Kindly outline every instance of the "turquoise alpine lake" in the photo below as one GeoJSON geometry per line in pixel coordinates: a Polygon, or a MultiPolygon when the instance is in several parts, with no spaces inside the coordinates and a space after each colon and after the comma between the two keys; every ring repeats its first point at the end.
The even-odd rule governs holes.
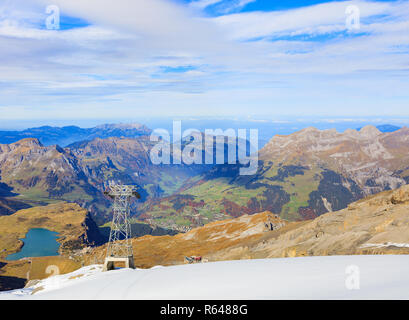
{"type": "Polygon", "coordinates": [[[60,244],[56,241],[59,234],[55,232],[46,229],[38,228],[34,228],[29,230],[24,238],[20,239],[24,242],[24,246],[20,252],[14,253],[6,257],[6,260],[11,261],[17,260],[28,257],[55,256],[59,255],[58,251],[60,244]]]}

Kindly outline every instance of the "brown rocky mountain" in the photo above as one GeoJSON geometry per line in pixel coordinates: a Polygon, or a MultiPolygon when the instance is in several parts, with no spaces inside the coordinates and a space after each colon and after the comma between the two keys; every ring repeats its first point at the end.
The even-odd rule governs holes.
{"type": "Polygon", "coordinates": [[[0,145],[0,160],[1,182],[11,188],[13,193],[22,194],[21,200],[36,202],[45,201],[65,195],[68,199],[71,195],[74,199],[77,193],[83,193],[91,195],[95,192],[88,182],[82,171],[77,158],[68,150],[55,146],[45,147],[36,139],[29,138],[7,145],[0,145]]]}
{"type": "Polygon", "coordinates": [[[395,189],[409,181],[409,128],[405,127],[392,133],[381,133],[376,127],[368,126],[359,130],[346,130],[343,134],[333,130],[327,130],[321,131],[314,128],[308,128],[288,136],[275,136],[260,152],[260,159],[262,160],[301,166],[308,166],[314,164],[341,174],[345,177],[353,180],[361,188],[365,195],[376,193],[386,189],[395,189]]]}
{"type": "Polygon", "coordinates": [[[149,153],[153,145],[148,136],[144,135],[136,138],[118,138],[96,139],[73,144],[66,148],[62,148],[57,145],[51,146],[43,146],[38,139],[30,138],[24,139],[14,143],[0,145],[0,214],[6,215],[30,206],[43,205],[61,200],[75,202],[90,210],[99,223],[105,222],[109,217],[109,209],[111,202],[104,197],[103,193],[109,181],[115,181],[139,186],[139,190],[143,197],[142,202],[148,197],[155,197],[172,192],[180,187],[181,183],[197,173],[196,169],[188,166],[155,166],[150,162],[149,153]]]}
{"type": "Polygon", "coordinates": [[[56,146],[43,146],[37,139],[28,138],[8,145],[0,145],[0,176],[1,180],[0,191],[0,213],[5,214],[11,214],[20,209],[31,206],[45,205],[61,200],[76,202],[87,207],[96,215],[104,216],[110,203],[102,194],[103,185],[98,185],[97,181],[88,177],[81,160],[69,149],[56,146]]]}

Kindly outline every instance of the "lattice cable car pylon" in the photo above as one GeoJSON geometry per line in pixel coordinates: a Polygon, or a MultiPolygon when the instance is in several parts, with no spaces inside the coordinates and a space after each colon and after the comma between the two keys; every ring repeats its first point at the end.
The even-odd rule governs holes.
{"type": "Polygon", "coordinates": [[[113,210],[113,214],[109,239],[104,266],[104,270],[106,271],[114,269],[115,262],[125,262],[125,267],[134,268],[133,249],[131,239],[131,228],[129,220],[130,213],[129,198],[134,197],[140,198],[139,194],[134,186],[115,184],[111,184],[108,190],[103,193],[114,199],[113,210]]]}

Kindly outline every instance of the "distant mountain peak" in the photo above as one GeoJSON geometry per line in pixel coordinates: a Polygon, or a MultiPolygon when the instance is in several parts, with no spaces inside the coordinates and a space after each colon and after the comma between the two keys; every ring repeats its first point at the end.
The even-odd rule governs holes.
{"type": "Polygon", "coordinates": [[[315,127],[311,127],[313,126],[309,127],[303,129],[298,132],[302,133],[315,132],[317,132],[322,131],[320,130],[315,127]]]}
{"type": "Polygon", "coordinates": [[[139,123],[121,123],[115,124],[115,123],[113,124],[104,124],[96,126],[95,128],[102,129],[120,129],[124,130],[135,129],[148,128],[144,125],[139,123]]]}
{"type": "Polygon", "coordinates": [[[19,146],[33,147],[37,146],[39,147],[43,147],[42,143],[36,138],[25,138],[13,143],[12,144],[12,145],[19,146]]]}

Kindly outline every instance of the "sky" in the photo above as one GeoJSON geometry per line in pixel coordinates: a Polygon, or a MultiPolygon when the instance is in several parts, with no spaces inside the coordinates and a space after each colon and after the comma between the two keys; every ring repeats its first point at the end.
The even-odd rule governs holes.
{"type": "Polygon", "coordinates": [[[0,0],[0,121],[35,121],[47,119],[131,119],[145,117],[207,116],[267,119],[299,117],[409,117],[409,1],[229,0],[0,0]],[[59,12],[60,29],[50,30],[50,20],[56,14],[55,7],[59,12]],[[51,4],[55,11],[46,11],[51,4]]]}

